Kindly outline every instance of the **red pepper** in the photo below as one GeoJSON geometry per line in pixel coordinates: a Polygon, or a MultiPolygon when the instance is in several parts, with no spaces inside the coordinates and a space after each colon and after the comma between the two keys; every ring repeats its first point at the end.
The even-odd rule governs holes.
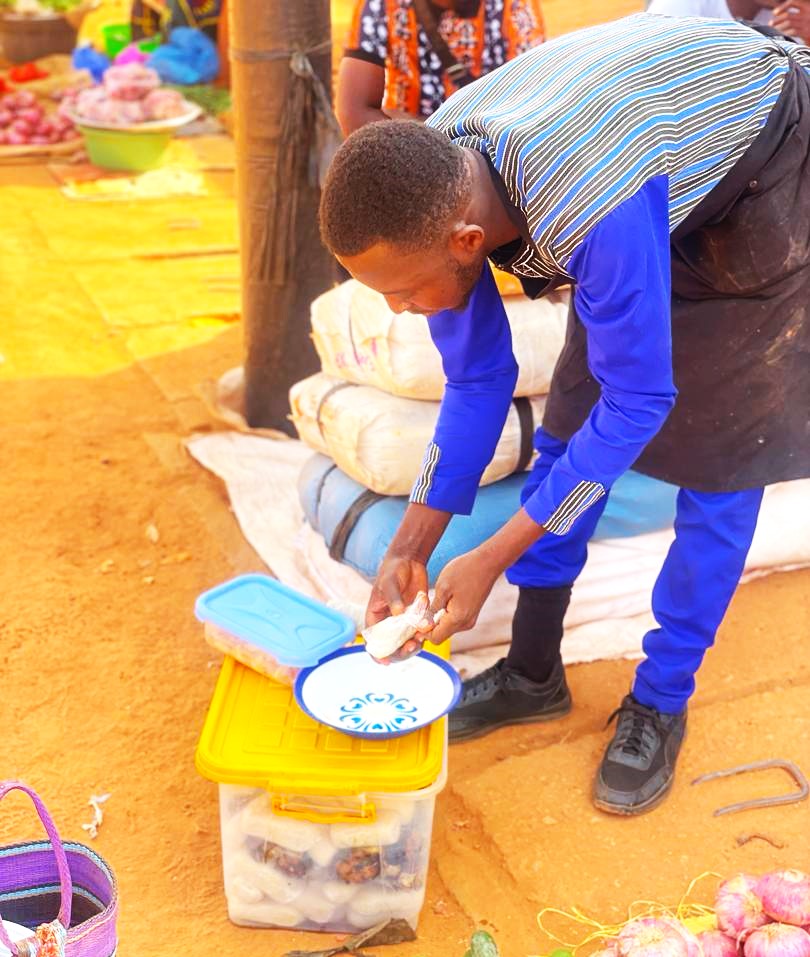
{"type": "Polygon", "coordinates": [[[12,68],[8,73],[10,80],[16,83],[23,83],[45,78],[49,76],[48,72],[39,68],[34,62],[30,62],[12,68]]]}
{"type": "Polygon", "coordinates": [[[0,76],[0,94],[5,94],[8,90],[8,88],[6,84],[4,79],[0,76]]]}

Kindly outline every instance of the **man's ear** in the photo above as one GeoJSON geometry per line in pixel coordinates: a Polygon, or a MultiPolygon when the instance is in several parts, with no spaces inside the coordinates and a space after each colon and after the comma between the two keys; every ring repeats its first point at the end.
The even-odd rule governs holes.
{"type": "Polygon", "coordinates": [[[454,259],[461,263],[469,263],[475,261],[484,245],[485,237],[483,228],[476,224],[463,223],[456,226],[450,235],[449,244],[450,251],[454,259]]]}

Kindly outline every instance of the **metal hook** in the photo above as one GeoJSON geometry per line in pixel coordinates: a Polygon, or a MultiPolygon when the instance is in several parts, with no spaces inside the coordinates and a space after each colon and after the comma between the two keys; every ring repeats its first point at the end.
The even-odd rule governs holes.
{"type": "Polygon", "coordinates": [[[796,792],[791,792],[787,794],[754,799],[719,808],[713,812],[713,816],[718,816],[756,808],[786,805],[799,802],[807,798],[810,793],[810,786],[802,771],[795,763],[781,759],[773,759],[742,765],[728,769],[709,773],[701,776],[690,783],[694,785],[717,779],[733,776],[740,774],[775,768],[785,770],[792,778],[800,789],[796,792]]]}

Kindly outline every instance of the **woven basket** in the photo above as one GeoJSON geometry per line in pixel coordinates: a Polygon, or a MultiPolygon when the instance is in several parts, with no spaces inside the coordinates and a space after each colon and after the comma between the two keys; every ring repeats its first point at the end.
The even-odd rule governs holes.
{"type": "Polygon", "coordinates": [[[70,54],[76,45],[77,37],[77,27],[63,16],[32,17],[0,12],[0,49],[7,60],[16,64],[30,62],[51,54],[70,54]]]}
{"type": "Polygon", "coordinates": [[[100,856],[84,845],[72,842],[62,843],[51,817],[34,791],[19,782],[0,783],[0,801],[11,791],[21,791],[32,799],[49,840],[14,845],[0,848],[0,913],[3,918],[31,929],[32,937],[13,944],[0,921],[0,942],[16,957],[34,957],[40,948],[32,933],[36,930],[51,937],[56,948],[46,951],[60,957],[114,957],[117,947],[118,891],[113,873],[100,856]]]}

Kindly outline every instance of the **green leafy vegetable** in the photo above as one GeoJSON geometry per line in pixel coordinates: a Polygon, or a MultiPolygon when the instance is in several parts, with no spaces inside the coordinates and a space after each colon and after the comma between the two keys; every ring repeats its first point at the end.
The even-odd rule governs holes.
{"type": "Polygon", "coordinates": [[[231,107],[232,103],[230,92],[225,89],[206,84],[184,86],[168,84],[169,88],[177,90],[189,101],[201,107],[206,113],[215,116],[228,111],[231,107]]]}

